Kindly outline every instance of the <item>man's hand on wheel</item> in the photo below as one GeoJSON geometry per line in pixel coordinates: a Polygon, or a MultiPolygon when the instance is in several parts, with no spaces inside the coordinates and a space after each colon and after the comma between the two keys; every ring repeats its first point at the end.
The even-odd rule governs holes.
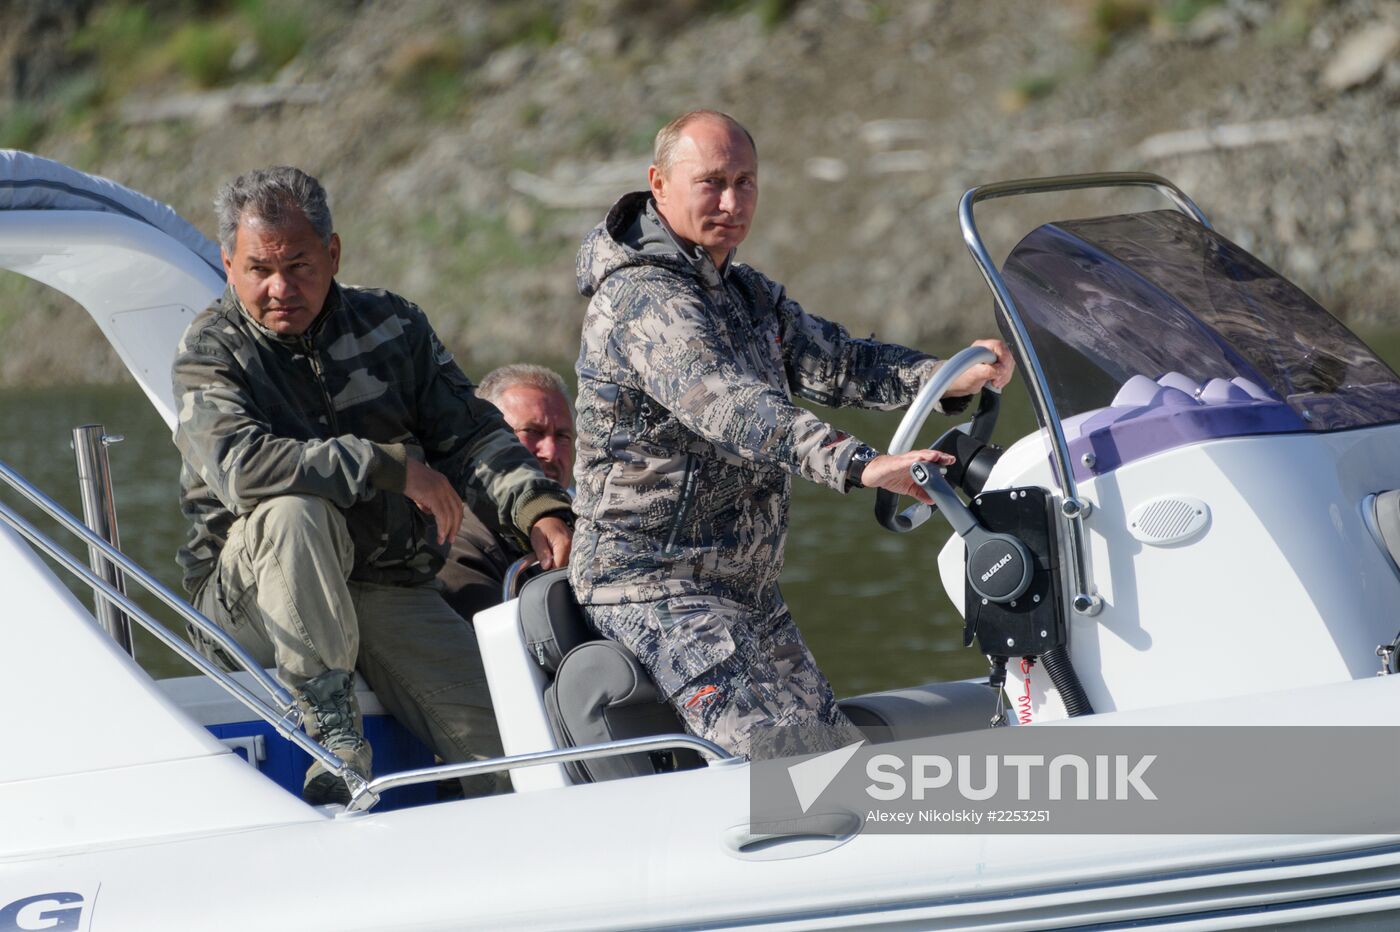
{"type": "Polygon", "coordinates": [[[564,520],[552,515],[546,515],[535,522],[530,531],[530,543],[541,568],[547,570],[565,566],[568,562],[571,550],[572,538],[572,531],[564,520]]]}
{"type": "Polygon", "coordinates": [[[455,537],[463,518],[463,503],[445,475],[418,461],[410,458],[407,462],[407,472],[404,493],[419,509],[432,517],[438,530],[438,544],[444,544],[455,537]]]}
{"type": "Polygon", "coordinates": [[[869,461],[861,477],[861,485],[870,488],[885,489],[900,495],[912,496],[927,504],[933,504],[927,494],[910,476],[910,467],[918,461],[944,466],[954,463],[956,459],[951,455],[934,449],[919,449],[900,454],[882,454],[869,461]]]}
{"type": "Polygon", "coordinates": [[[979,391],[988,383],[999,390],[1009,383],[1014,373],[1014,360],[1009,349],[1003,341],[994,339],[974,341],[970,346],[980,346],[991,350],[998,356],[994,363],[983,363],[971,367],[948,387],[946,394],[952,397],[971,395],[979,391]]]}

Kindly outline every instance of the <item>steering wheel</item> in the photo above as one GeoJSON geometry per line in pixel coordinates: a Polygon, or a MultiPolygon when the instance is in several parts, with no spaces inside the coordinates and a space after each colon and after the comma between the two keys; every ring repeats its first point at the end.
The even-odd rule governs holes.
{"type": "MultiPolygon", "coordinates": [[[[893,436],[888,449],[889,454],[904,453],[911,449],[930,412],[955,380],[975,365],[995,362],[996,354],[985,347],[973,346],[962,350],[949,359],[920,390],[893,436]]],[[[926,522],[938,507],[917,502],[899,513],[897,494],[880,488],[876,495],[875,516],[881,525],[893,532],[906,533],[926,522]]],[[[942,449],[953,433],[964,432],[984,443],[989,441],[994,429],[1000,405],[1000,390],[988,384],[982,389],[977,409],[971,421],[946,431],[932,447],[942,449]]]]}

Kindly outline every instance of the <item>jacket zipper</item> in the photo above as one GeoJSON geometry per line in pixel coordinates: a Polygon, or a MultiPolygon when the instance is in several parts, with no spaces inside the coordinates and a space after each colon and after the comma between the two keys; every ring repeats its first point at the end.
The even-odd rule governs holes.
{"type": "Polygon", "coordinates": [[[698,482],[698,472],[696,468],[696,454],[687,454],[685,473],[683,478],[681,495],[676,507],[663,553],[670,556],[676,553],[676,540],[691,507],[698,482]]]}
{"type": "Polygon", "coordinates": [[[300,342],[310,361],[314,375],[327,411],[330,427],[333,434],[339,434],[338,422],[331,398],[325,384],[324,372],[313,343],[308,339],[302,338],[300,342]]]}

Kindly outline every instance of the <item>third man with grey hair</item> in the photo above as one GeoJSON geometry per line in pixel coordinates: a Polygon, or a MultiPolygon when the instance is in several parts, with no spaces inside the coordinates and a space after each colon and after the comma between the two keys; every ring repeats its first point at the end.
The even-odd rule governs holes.
{"type": "MultiPolygon", "coordinates": [[[[343,286],[336,281],[342,251],[321,184],[296,168],[278,167],[246,173],[223,187],[215,203],[228,289],[192,322],[181,341],[172,374],[180,415],[174,438],[182,454],[182,507],[193,528],[179,558],[193,603],[279,676],[305,709],[307,730],[364,777],[370,776],[371,754],[361,729],[352,681],[358,669],[391,713],[448,762],[498,755],[500,742],[474,632],[441,597],[434,579],[463,515],[463,500],[530,545],[546,566],[564,565],[569,555],[568,498],[508,429],[496,408],[479,399],[418,306],[387,291],[343,286]]],[[[313,803],[348,802],[347,784],[313,764],[302,794],[313,803]]],[[[217,646],[193,631],[196,646],[225,664],[217,646]]]]}
{"type": "MultiPolygon", "coordinates": [[[[503,366],[488,373],[477,386],[476,396],[495,405],[525,448],[535,457],[544,473],[566,487],[571,485],[574,456],[574,418],[567,388],[559,374],[544,366],[520,363],[503,366]]],[[[439,575],[447,602],[465,619],[472,620],[476,613],[502,602],[502,584],[511,564],[526,553],[512,535],[504,534],[468,510],[452,544],[451,552],[439,575]]]]}
{"type": "MultiPolygon", "coordinates": [[[[795,395],[822,405],[889,409],[906,406],[941,363],[927,354],[895,345],[851,338],[843,327],[810,315],[777,283],[733,258],[753,222],[760,187],[756,146],[748,131],[727,114],[698,109],[669,122],[657,135],[648,189],[624,196],[584,241],[577,264],[579,290],[589,298],[579,359],[577,525],[570,581],[594,626],[635,653],[690,730],[742,756],[822,749],[861,739],[860,734],[836,705],[831,686],[816,665],[779,593],[792,476],[843,492],[871,486],[925,498],[908,474],[912,463],[952,461],[932,449],[884,456],[793,403],[795,395]],[[809,725],[776,746],[754,744],[761,728],[809,725]]],[[[1012,358],[1000,340],[984,340],[998,361],[972,368],[950,388],[950,396],[970,396],[988,382],[1000,388],[1012,377],[1012,358]]]]}

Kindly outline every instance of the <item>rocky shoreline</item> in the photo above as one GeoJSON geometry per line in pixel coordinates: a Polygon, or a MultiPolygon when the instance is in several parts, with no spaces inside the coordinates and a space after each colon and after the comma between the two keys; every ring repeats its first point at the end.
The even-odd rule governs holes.
{"type": "MultiPolygon", "coordinates": [[[[0,112],[0,146],[21,104],[37,114],[22,148],[104,175],[166,201],[207,232],[213,229],[208,202],[219,179],[256,165],[288,161],[320,175],[330,190],[346,249],[344,279],[396,289],[422,304],[471,373],[510,359],[571,360],[584,305],[573,285],[573,249],[616,196],[642,184],[652,133],[666,117],[690,106],[715,106],[735,114],[753,129],[762,153],[762,207],[743,257],[783,281],[809,311],[936,352],[992,328],[990,299],[958,235],[956,200],[970,185],[1015,177],[1107,170],[1148,170],[1168,176],[1194,197],[1220,230],[1296,281],[1341,319],[1360,327],[1400,325],[1400,118],[1400,5],[1379,0],[1183,3],[999,0],[732,2],[717,14],[698,2],[447,3],[307,5],[304,44],[271,74],[265,49],[240,42],[221,82],[207,88],[176,71],[133,82],[74,116],[54,102],[103,61],[78,43],[117,3],[41,0],[0,11],[0,112]]],[[[0,384],[116,379],[120,367],[74,310],[31,288],[0,280],[0,384]],[[47,338],[58,328],[70,336],[60,348],[47,338]]],[[[1061,212],[1125,210],[1139,201],[1070,199],[1014,209],[988,205],[983,229],[1004,251],[1016,235],[1061,212]]]]}

